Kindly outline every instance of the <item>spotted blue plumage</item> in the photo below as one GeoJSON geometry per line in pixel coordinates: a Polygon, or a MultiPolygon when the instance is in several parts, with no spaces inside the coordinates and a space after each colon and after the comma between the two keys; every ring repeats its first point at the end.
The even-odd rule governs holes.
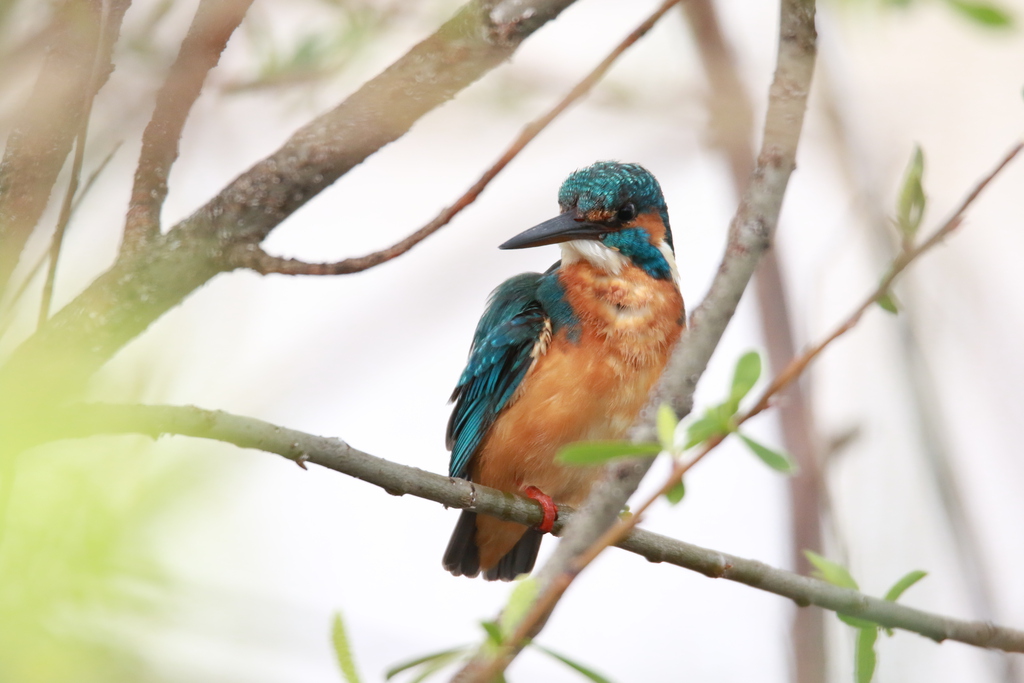
{"type": "Polygon", "coordinates": [[[627,201],[635,202],[638,213],[658,212],[666,228],[665,242],[674,250],[667,208],[660,185],[655,177],[640,164],[601,161],[574,172],[564,181],[560,189],[558,201],[563,212],[574,208],[582,215],[592,211],[615,212],[627,201]]]}
{"type": "Polygon", "coordinates": [[[564,292],[557,278],[557,263],[545,273],[523,273],[507,280],[492,293],[486,310],[477,326],[467,364],[450,399],[456,403],[447,427],[447,447],[451,449],[449,476],[467,478],[469,461],[499,413],[512,397],[533,361],[531,354],[546,325],[550,322],[553,334],[567,326],[569,339],[574,341],[579,338],[579,322],[564,296],[564,292]]]}

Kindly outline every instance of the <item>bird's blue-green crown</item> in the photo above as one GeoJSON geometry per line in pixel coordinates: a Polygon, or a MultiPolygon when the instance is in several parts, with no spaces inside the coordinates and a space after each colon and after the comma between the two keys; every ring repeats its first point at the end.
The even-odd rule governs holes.
{"type": "Polygon", "coordinates": [[[638,214],[658,211],[666,229],[665,240],[674,251],[667,209],[660,185],[655,177],[646,169],[639,164],[602,161],[574,172],[564,181],[560,189],[558,199],[562,212],[575,208],[580,215],[596,211],[614,213],[628,202],[634,202],[638,214]]]}

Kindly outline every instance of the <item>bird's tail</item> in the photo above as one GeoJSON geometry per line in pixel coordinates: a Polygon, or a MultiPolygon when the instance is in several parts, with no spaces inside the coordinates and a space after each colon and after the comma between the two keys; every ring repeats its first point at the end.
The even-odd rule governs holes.
{"type": "MultiPolygon", "coordinates": [[[[443,567],[456,576],[476,577],[480,572],[479,548],[476,542],[476,529],[477,513],[468,511],[463,511],[453,532],[443,558],[443,567]]],[[[484,570],[484,578],[490,581],[499,580],[510,581],[522,574],[528,573],[533,569],[539,549],[543,534],[535,529],[528,529],[511,550],[502,557],[496,565],[484,570]]]]}

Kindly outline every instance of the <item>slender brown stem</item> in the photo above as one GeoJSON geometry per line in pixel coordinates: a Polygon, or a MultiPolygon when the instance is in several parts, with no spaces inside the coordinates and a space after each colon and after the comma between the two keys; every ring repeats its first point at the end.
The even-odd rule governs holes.
{"type": "Polygon", "coordinates": [[[262,274],[275,273],[293,275],[334,275],[355,273],[374,267],[402,255],[447,224],[460,212],[474,202],[495,177],[535,138],[553,121],[570,106],[589,92],[604,76],[620,56],[647,33],[664,14],[682,0],[667,0],[622,41],[589,73],[568,92],[563,99],[545,114],[526,125],[502,155],[464,194],[425,225],[395,244],[377,252],[332,263],[308,263],[300,260],[270,255],[255,245],[242,245],[231,253],[235,266],[248,268],[262,274]]]}
{"type": "Polygon", "coordinates": [[[129,253],[136,250],[160,233],[160,212],[168,191],[167,180],[172,166],[178,157],[180,137],[190,111],[200,94],[207,75],[217,64],[228,41],[246,14],[253,0],[202,0],[195,13],[192,23],[157,97],[153,114],[143,134],[142,149],[135,176],[121,249],[129,253]]]}
{"type": "Polygon", "coordinates": [[[75,150],[70,177],[51,244],[48,269],[43,288],[37,327],[41,327],[49,317],[57,265],[63,241],[72,212],[84,160],[84,151],[88,134],[88,125],[99,84],[104,46],[107,42],[107,37],[110,9],[107,2],[101,2],[99,26],[85,97],[82,104],[78,131],[75,138],[75,150]]]}
{"type": "Polygon", "coordinates": [[[914,261],[942,241],[962,223],[965,212],[987,186],[1017,155],[1024,147],[1024,143],[1016,143],[999,162],[965,197],[949,219],[925,241],[898,254],[889,270],[878,286],[850,316],[840,324],[824,339],[793,360],[778,374],[745,417],[744,421],[766,409],[775,395],[802,374],[806,368],[827,346],[854,327],[869,308],[889,291],[896,278],[914,261]]]}

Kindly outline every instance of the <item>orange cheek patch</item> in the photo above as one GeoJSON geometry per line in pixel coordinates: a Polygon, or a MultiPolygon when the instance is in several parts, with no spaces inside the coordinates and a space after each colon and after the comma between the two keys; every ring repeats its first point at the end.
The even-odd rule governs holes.
{"type": "Polygon", "coordinates": [[[636,226],[645,229],[651,237],[651,243],[656,245],[665,240],[666,232],[665,226],[660,216],[657,212],[640,214],[635,221],[636,226]]]}

